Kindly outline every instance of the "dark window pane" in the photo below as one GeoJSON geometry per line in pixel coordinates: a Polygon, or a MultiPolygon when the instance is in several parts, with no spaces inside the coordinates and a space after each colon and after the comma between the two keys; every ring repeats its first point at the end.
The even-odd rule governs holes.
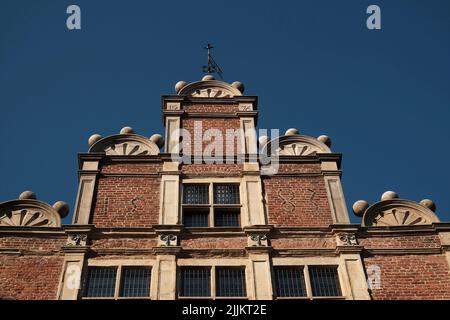
{"type": "Polygon", "coordinates": [[[209,204],[209,185],[203,184],[185,184],[187,185],[183,185],[183,204],[209,204]]]}
{"type": "Polygon", "coordinates": [[[276,295],[279,297],[302,297],[306,296],[306,289],[303,271],[303,267],[275,267],[274,271],[276,295]]]}
{"type": "Polygon", "coordinates": [[[217,204],[240,204],[239,189],[239,185],[235,184],[231,184],[221,185],[215,184],[214,187],[214,203],[217,204]]]}
{"type": "Polygon", "coordinates": [[[309,266],[310,277],[313,296],[341,296],[341,292],[338,275],[337,268],[336,266],[309,266]]]}
{"type": "Polygon", "coordinates": [[[214,223],[216,227],[239,227],[240,225],[240,209],[215,209],[214,214],[214,223]]]}
{"type": "Polygon", "coordinates": [[[189,228],[190,227],[208,227],[209,225],[209,210],[205,211],[202,211],[198,209],[184,209],[183,212],[184,226],[189,228]]]}
{"type": "Polygon", "coordinates": [[[210,286],[210,268],[200,267],[198,268],[181,268],[181,289],[180,296],[191,297],[207,297],[211,295],[210,286]]]}
{"type": "Polygon", "coordinates": [[[149,297],[150,289],[150,267],[123,267],[122,270],[120,294],[121,297],[149,297]]]}
{"type": "Polygon", "coordinates": [[[216,295],[220,297],[246,297],[245,274],[245,268],[221,268],[216,268],[216,295]]]}
{"type": "Polygon", "coordinates": [[[85,293],[85,297],[114,297],[116,278],[116,267],[89,267],[88,272],[85,293]]]}

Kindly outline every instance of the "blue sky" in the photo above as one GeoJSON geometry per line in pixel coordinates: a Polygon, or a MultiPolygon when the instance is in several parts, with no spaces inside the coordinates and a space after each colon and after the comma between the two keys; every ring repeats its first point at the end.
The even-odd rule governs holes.
{"type": "Polygon", "coordinates": [[[58,200],[66,200],[73,211],[77,188],[77,153],[88,151],[87,139],[95,132],[105,136],[116,133],[127,124],[146,137],[162,131],[160,95],[174,93],[173,85],[179,80],[192,81],[200,79],[205,59],[204,45],[210,41],[215,47],[215,58],[224,71],[224,80],[230,82],[237,80],[244,82],[247,94],[259,96],[260,128],[279,128],[282,132],[293,126],[303,134],[315,136],[327,133],[333,140],[333,151],[343,153],[343,182],[348,206],[360,198],[374,203],[385,190],[395,190],[401,197],[418,201],[429,197],[436,202],[441,220],[450,220],[449,182],[450,94],[450,6],[449,0],[341,1],[170,1],[0,0],[0,137],[0,202],[16,198],[24,190],[34,190],[41,200],[52,203],[58,200]],[[69,31],[66,27],[66,8],[71,4],[80,5],[82,13],[82,31],[69,31]],[[366,27],[366,8],[371,4],[380,5],[382,13],[382,31],[369,31],[366,27]]]}

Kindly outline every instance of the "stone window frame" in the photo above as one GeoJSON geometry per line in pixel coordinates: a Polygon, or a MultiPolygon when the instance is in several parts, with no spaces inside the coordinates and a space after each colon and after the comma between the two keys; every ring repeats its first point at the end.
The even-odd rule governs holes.
{"type": "Polygon", "coordinates": [[[146,299],[153,300],[152,293],[153,287],[154,287],[153,283],[155,279],[156,275],[154,274],[156,271],[155,264],[155,260],[132,260],[122,259],[116,260],[89,260],[84,272],[86,276],[90,267],[116,267],[116,274],[114,296],[110,297],[85,297],[84,294],[86,287],[86,282],[84,280],[81,288],[81,300],[121,300],[146,299]],[[120,289],[122,277],[122,271],[123,267],[146,267],[150,268],[150,282],[149,293],[148,297],[120,297],[120,289]]]}
{"type": "Polygon", "coordinates": [[[347,280],[348,276],[340,258],[325,257],[309,258],[280,258],[272,258],[272,271],[273,293],[274,300],[287,300],[291,299],[312,300],[342,300],[349,299],[347,292],[348,290],[347,280]],[[306,296],[302,297],[276,297],[275,286],[274,267],[302,267],[306,290],[306,296]],[[341,292],[341,296],[312,296],[312,286],[310,276],[309,267],[314,267],[317,266],[331,266],[336,267],[341,292]]]}
{"type": "Polygon", "coordinates": [[[176,299],[183,300],[194,300],[201,299],[212,300],[235,299],[252,299],[252,294],[254,290],[252,281],[253,275],[248,260],[240,259],[232,259],[228,260],[220,259],[178,259],[177,263],[176,282],[176,299]],[[210,268],[210,284],[211,296],[207,297],[190,297],[180,296],[181,288],[181,268],[185,268],[188,267],[205,267],[210,268]],[[239,267],[244,269],[246,296],[228,297],[216,296],[216,268],[228,268],[226,267],[233,268],[239,267]]]}
{"type": "Polygon", "coordinates": [[[220,228],[242,228],[245,224],[244,225],[243,209],[244,198],[242,180],[241,178],[189,178],[181,180],[180,186],[181,184],[180,201],[180,220],[184,225],[184,208],[201,208],[205,210],[209,207],[208,223],[208,227],[199,227],[202,228],[219,228],[214,224],[215,220],[214,211],[219,208],[224,208],[239,209],[239,226],[235,226],[221,227],[220,228]],[[230,184],[234,184],[239,186],[239,196],[240,204],[214,204],[214,187],[215,183],[216,185],[223,184],[223,185],[230,184]],[[184,190],[184,186],[189,184],[208,184],[208,204],[193,205],[193,204],[183,204],[184,190]]]}

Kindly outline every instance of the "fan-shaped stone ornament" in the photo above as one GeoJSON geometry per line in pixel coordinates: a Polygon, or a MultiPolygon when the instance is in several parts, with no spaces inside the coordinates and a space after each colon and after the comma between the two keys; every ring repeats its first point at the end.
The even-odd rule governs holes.
{"type": "Polygon", "coordinates": [[[16,200],[5,202],[0,204],[0,227],[61,227],[61,216],[53,207],[41,201],[37,200],[28,199],[26,200],[16,200]]]}
{"type": "Polygon", "coordinates": [[[307,156],[314,155],[318,153],[332,153],[329,147],[323,143],[314,138],[308,136],[300,135],[284,135],[286,136],[281,136],[268,142],[262,149],[263,153],[268,155],[291,156],[307,156]]]}
{"type": "Polygon", "coordinates": [[[107,155],[118,156],[151,155],[155,155],[159,154],[159,148],[154,142],[147,138],[139,135],[133,134],[120,134],[106,137],[101,139],[96,142],[90,147],[89,152],[105,152],[107,155]]]}
{"type": "Polygon", "coordinates": [[[210,80],[206,81],[200,81],[191,83],[181,88],[177,95],[182,95],[194,97],[205,98],[231,98],[235,96],[242,96],[242,93],[235,87],[225,82],[216,80],[210,80]]]}
{"type": "Polygon", "coordinates": [[[363,226],[403,226],[424,225],[431,224],[435,222],[439,222],[439,220],[435,213],[429,209],[413,201],[401,199],[391,199],[378,202],[368,208],[364,214],[363,219],[363,226]]]}

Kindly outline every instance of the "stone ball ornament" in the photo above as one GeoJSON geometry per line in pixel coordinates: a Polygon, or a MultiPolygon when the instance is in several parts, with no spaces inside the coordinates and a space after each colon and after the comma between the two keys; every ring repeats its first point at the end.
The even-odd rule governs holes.
{"type": "Polygon", "coordinates": [[[363,200],[358,200],[353,204],[352,209],[355,215],[359,217],[362,217],[365,212],[368,208],[369,207],[369,203],[367,201],[363,200]]]}
{"type": "Polygon", "coordinates": [[[175,90],[177,93],[188,84],[187,83],[186,81],[178,81],[175,85],[175,90]]]}
{"type": "Polygon", "coordinates": [[[325,135],[321,135],[316,139],[319,141],[323,143],[330,148],[332,143],[331,138],[329,136],[325,135]]]}
{"type": "Polygon", "coordinates": [[[120,134],[134,134],[134,129],[128,126],[125,126],[127,127],[123,127],[120,131],[120,134]]]}
{"type": "Polygon", "coordinates": [[[420,205],[421,205],[429,209],[434,212],[436,211],[436,207],[435,203],[432,200],[428,199],[424,199],[420,201],[420,205]]]}
{"type": "Polygon", "coordinates": [[[397,193],[393,191],[387,191],[383,193],[381,197],[381,201],[390,200],[395,199],[399,197],[397,193]]]}
{"type": "Polygon", "coordinates": [[[260,146],[264,146],[269,140],[269,137],[265,135],[261,136],[258,139],[259,144],[260,146]]]}
{"type": "Polygon", "coordinates": [[[36,200],[37,198],[36,194],[34,192],[30,191],[26,191],[22,192],[19,196],[19,199],[22,200],[31,199],[36,200]]]}
{"type": "Polygon", "coordinates": [[[66,217],[68,214],[70,210],[69,211],[69,207],[67,203],[63,201],[58,201],[53,204],[53,208],[59,213],[62,218],[66,217]]]}
{"type": "Polygon", "coordinates": [[[150,140],[156,144],[159,148],[162,148],[164,145],[164,139],[162,135],[158,134],[153,134],[150,138],[150,140]]]}
{"type": "Polygon", "coordinates": [[[290,136],[295,135],[299,135],[300,133],[298,129],[294,128],[289,128],[291,129],[286,130],[285,135],[290,136]]]}
{"type": "Polygon", "coordinates": [[[214,76],[213,76],[209,74],[207,75],[205,75],[202,79],[202,81],[210,81],[215,79],[214,76]]]}
{"type": "Polygon", "coordinates": [[[98,141],[102,139],[102,136],[98,134],[94,134],[90,136],[88,140],[88,145],[91,146],[97,142],[98,141]]]}
{"type": "Polygon", "coordinates": [[[236,81],[232,83],[232,87],[236,88],[238,90],[242,93],[244,93],[245,87],[243,83],[239,81],[236,81]]]}

